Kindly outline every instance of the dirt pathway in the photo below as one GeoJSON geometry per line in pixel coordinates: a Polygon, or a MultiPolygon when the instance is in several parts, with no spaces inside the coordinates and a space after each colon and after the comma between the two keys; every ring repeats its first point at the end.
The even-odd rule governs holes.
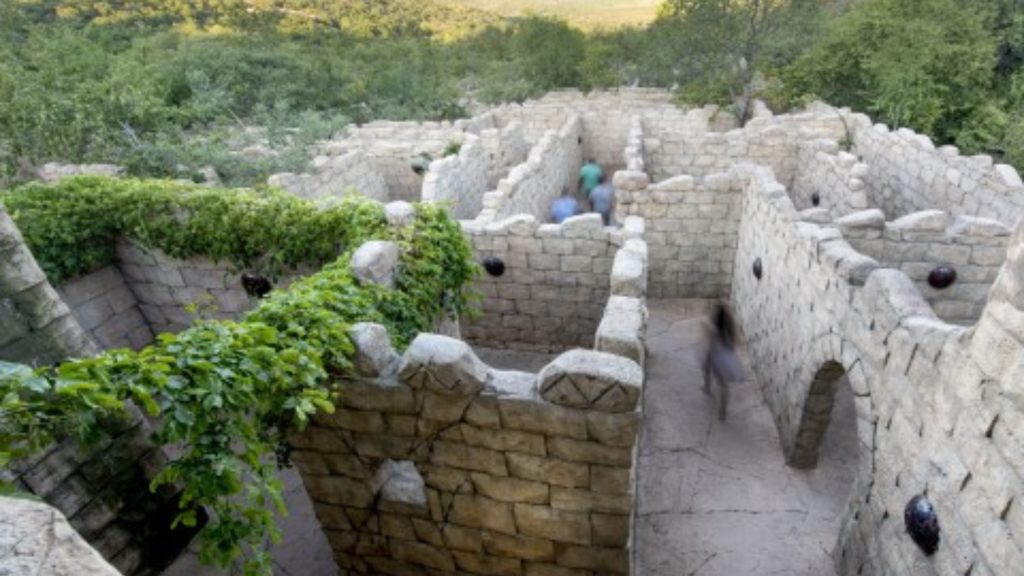
{"type": "Polygon", "coordinates": [[[831,554],[856,464],[856,440],[853,406],[848,387],[841,387],[817,470],[801,471],[785,467],[775,427],[755,382],[734,386],[727,422],[718,422],[714,400],[700,391],[701,378],[691,320],[704,313],[706,301],[662,300],[649,302],[648,357],[638,478],[633,576],[753,576],[782,575],[833,576],[831,554]]]}

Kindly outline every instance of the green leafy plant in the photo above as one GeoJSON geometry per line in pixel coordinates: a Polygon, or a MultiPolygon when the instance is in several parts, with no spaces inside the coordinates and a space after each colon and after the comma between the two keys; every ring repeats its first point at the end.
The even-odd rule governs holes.
{"type": "Polygon", "coordinates": [[[399,349],[446,315],[471,313],[474,298],[467,286],[477,273],[470,246],[441,206],[418,205],[415,222],[398,230],[387,225],[381,204],[353,197],[332,208],[316,211],[310,203],[273,192],[211,190],[165,182],[80,178],[50,189],[30,185],[5,196],[15,219],[50,274],[61,276],[90,269],[110,259],[112,243],[120,233],[179,257],[201,254],[243,263],[265,252],[281,263],[338,259],[284,291],[273,293],[240,322],[199,321],[181,334],[160,334],[157,343],[141,351],[113,350],[100,356],[36,370],[0,362],[0,464],[38,452],[55,439],[71,434],[88,442],[99,437],[103,418],[124,417],[126,400],[158,418],[157,443],[176,446],[178,455],[151,481],[154,490],[168,484],[182,487],[176,524],[195,525],[203,510],[211,517],[200,533],[200,559],[223,568],[243,557],[246,574],[271,574],[270,561],[264,546],[280,537],[269,504],[285,512],[275,468],[287,463],[287,433],[303,428],[317,411],[333,411],[332,394],[344,393],[342,381],[351,372],[350,326],[359,321],[383,323],[399,349]],[[358,283],[348,265],[353,249],[370,239],[394,240],[402,249],[396,290],[358,283]],[[88,260],[57,260],[58,248],[89,241],[88,260]],[[84,232],[61,227],[50,211],[62,218],[74,218],[87,226],[84,232]],[[101,201],[108,214],[99,213],[89,200],[101,201]],[[90,229],[88,216],[101,220],[90,229]]]}

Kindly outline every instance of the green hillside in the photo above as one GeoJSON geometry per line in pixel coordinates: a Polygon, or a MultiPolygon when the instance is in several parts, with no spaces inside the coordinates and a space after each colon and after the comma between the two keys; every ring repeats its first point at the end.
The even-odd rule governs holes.
{"type": "Polygon", "coordinates": [[[565,19],[572,24],[585,29],[607,28],[624,25],[641,26],[653,21],[661,0],[448,0],[454,4],[488,11],[507,17],[517,17],[532,14],[553,16],[565,19]]]}

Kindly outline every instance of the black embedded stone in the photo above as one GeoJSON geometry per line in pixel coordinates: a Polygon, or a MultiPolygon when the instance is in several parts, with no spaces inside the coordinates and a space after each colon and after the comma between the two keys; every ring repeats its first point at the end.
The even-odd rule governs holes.
{"type": "Polygon", "coordinates": [[[904,515],[906,530],[914,541],[926,556],[930,556],[937,550],[940,539],[940,530],[937,517],[934,508],[924,495],[916,495],[908,503],[905,509],[904,515]]]}
{"type": "Polygon", "coordinates": [[[943,289],[948,287],[956,281],[957,273],[955,269],[951,266],[945,265],[941,265],[932,270],[928,276],[928,282],[931,287],[938,289],[943,289]]]}
{"type": "Polygon", "coordinates": [[[486,271],[492,276],[498,277],[504,274],[505,270],[505,264],[500,258],[493,256],[489,256],[484,259],[483,264],[486,271]]]}
{"type": "Polygon", "coordinates": [[[819,192],[816,191],[812,193],[811,200],[812,204],[814,207],[818,207],[820,203],[820,196],[819,192]]]}
{"type": "Polygon", "coordinates": [[[763,272],[762,262],[760,258],[756,258],[753,264],[753,273],[755,277],[759,280],[762,278],[763,272]]]}
{"type": "Polygon", "coordinates": [[[246,271],[241,274],[241,283],[247,294],[251,297],[262,298],[272,290],[273,286],[269,279],[260,274],[246,271]]]}

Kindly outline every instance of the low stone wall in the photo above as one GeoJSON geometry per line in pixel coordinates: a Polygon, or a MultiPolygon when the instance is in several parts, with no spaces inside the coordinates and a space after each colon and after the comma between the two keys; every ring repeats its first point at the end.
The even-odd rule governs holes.
{"type": "Polygon", "coordinates": [[[846,240],[858,251],[875,259],[884,266],[901,270],[910,278],[938,317],[951,324],[972,325],[979,319],[987,301],[989,291],[1006,257],[1006,247],[1012,230],[998,221],[968,216],[953,218],[944,211],[934,210],[913,213],[891,222],[886,222],[880,210],[872,210],[851,214],[835,222],[846,240]],[[957,273],[955,284],[938,290],[929,285],[928,277],[932,270],[941,265],[951,266],[957,273]]]}
{"type": "Polygon", "coordinates": [[[506,176],[511,168],[526,161],[531,148],[524,136],[523,126],[521,122],[515,121],[499,129],[495,128],[485,129],[480,132],[480,140],[489,157],[487,186],[486,191],[494,190],[501,179],[506,176]]]}
{"type": "Polygon", "coordinates": [[[947,146],[936,148],[929,138],[907,129],[891,130],[883,124],[873,124],[865,114],[850,114],[844,111],[852,136],[853,152],[872,167],[865,180],[872,195],[871,206],[882,209],[891,220],[916,211],[935,209],[944,210],[955,216],[964,215],[977,216],[999,220],[1012,226],[1024,213],[1024,184],[1016,170],[1009,165],[995,164],[990,156],[961,156],[955,147],[947,146]]]}
{"type": "Polygon", "coordinates": [[[727,171],[734,164],[749,162],[771,167],[781,183],[791,184],[797,173],[798,160],[797,147],[799,142],[819,138],[841,139],[845,133],[844,126],[838,113],[830,107],[817,107],[803,114],[758,117],[749,121],[744,128],[723,133],[709,131],[706,124],[692,123],[681,129],[661,129],[650,122],[646,122],[644,147],[648,172],[655,183],[683,174],[699,178],[709,174],[727,171]]]}
{"type": "Polygon", "coordinates": [[[576,346],[588,348],[594,346],[594,337],[609,295],[610,276],[619,246],[631,237],[636,237],[635,226],[621,231],[603,227],[599,214],[587,214],[569,218],[561,224],[540,224],[531,216],[519,216],[486,226],[471,222],[463,222],[463,229],[472,244],[478,261],[488,257],[499,257],[505,265],[504,275],[496,277],[483,274],[474,286],[484,295],[480,316],[475,319],[462,318],[462,335],[474,345],[547,351],[557,351],[576,346]]]}
{"type": "Polygon", "coordinates": [[[424,179],[421,195],[423,202],[450,202],[450,214],[457,219],[473,219],[482,211],[484,193],[488,191],[488,178],[490,171],[490,159],[479,137],[467,134],[458,155],[433,161],[424,179]]]}
{"type": "Polygon", "coordinates": [[[63,284],[58,291],[61,300],[70,307],[73,315],[79,324],[101,349],[128,348],[139,350],[152,342],[154,335],[140,310],[136,299],[117,266],[109,265],[91,274],[71,279],[63,284]]]}
{"type": "Polygon", "coordinates": [[[1009,256],[992,290],[989,303],[976,327],[969,331],[940,321],[909,278],[900,271],[881,268],[877,261],[854,250],[836,230],[801,221],[788,195],[766,169],[747,171],[732,301],[748,340],[750,357],[776,421],[788,462],[801,467],[814,466],[818,446],[827,428],[836,386],[849,385],[854,393],[860,444],[859,469],[834,556],[839,575],[928,574],[1014,574],[1024,559],[1020,538],[1024,517],[1012,503],[1021,490],[1024,458],[1012,432],[1024,422],[1024,413],[1005,396],[1019,383],[1024,317],[1019,280],[1024,264],[1024,229],[1018,228],[1010,243],[1009,256]],[[935,507],[942,533],[937,553],[928,557],[915,546],[904,529],[903,509],[915,494],[925,494],[935,507]],[[760,279],[751,271],[754,260],[761,260],[760,279]]]}
{"type": "Polygon", "coordinates": [[[642,369],[632,360],[598,352],[577,350],[562,355],[537,374],[498,371],[483,364],[465,343],[438,335],[420,334],[400,359],[391,350],[382,327],[362,324],[355,329],[378,336],[356,339],[362,373],[393,375],[344,383],[335,414],[319,414],[311,427],[292,438],[293,456],[340,568],[351,573],[398,574],[459,573],[521,575],[558,574],[627,574],[632,505],[630,493],[633,452],[638,430],[642,369]]]}
{"type": "Polygon", "coordinates": [[[735,256],[735,248],[740,219],[741,182],[735,173],[712,174],[698,180],[690,176],[680,176],[649,186],[646,173],[621,171],[616,174],[614,184],[619,214],[643,217],[646,228],[644,237],[649,246],[651,265],[649,295],[659,298],[723,298],[729,294],[735,256]]]}
{"type": "Polygon", "coordinates": [[[803,209],[822,208],[834,219],[871,207],[867,185],[864,180],[870,172],[871,167],[861,161],[854,155],[842,150],[836,140],[826,139],[817,139],[797,143],[798,166],[791,190],[793,200],[797,207],[803,209]],[[819,199],[816,207],[814,202],[815,195],[819,199]]]}
{"type": "Polygon", "coordinates": [[[366,197],[382,202],[389,201],[390,194],[387,184],[378,169],[376,159],[372,156],[360,150],[355,150],[339,156],[317,156],[310,164],[311,173],[300,174],[284,173],[272,175],[267,182],[269,186],[281,189],[301,198],[311,200],[323,197],[339,197],[347,192],[354,191],[366,197]]]}
{"type": "Polygon", "coordinates": [[[582,124],[580,118],[575,116],[566,121],[558,132],[549,131],[531,151],[526,162],[513,168],[507,177],[501,180],[496,191],[487,193],[483,199],[484,210],[476,217],[479,222],[495,221],[521,214],[529,214],[542,221],[547,220],[551,204],[560,194],[563,186],[575,191],[578,178],[578,171],[583,159],[580,138],[582,124]]]}

